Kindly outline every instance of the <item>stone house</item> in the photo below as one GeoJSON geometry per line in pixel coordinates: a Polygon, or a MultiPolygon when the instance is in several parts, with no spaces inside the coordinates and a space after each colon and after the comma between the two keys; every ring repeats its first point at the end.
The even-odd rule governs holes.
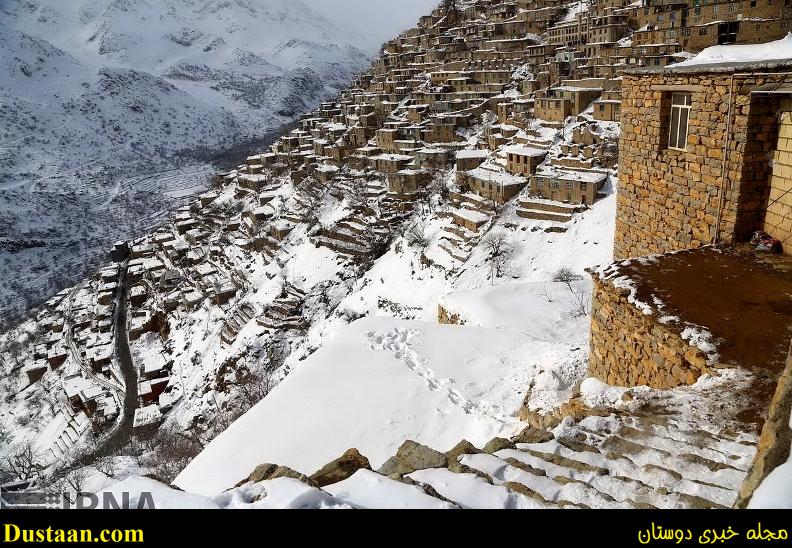
{"type": "Polygon", "coordinates": [[[535,101],[535,114],[537,118],[551,122],[562,123],[569,116],[577,115],[588,107],[591,102],[599,97],[602,92],[602,88],[592,88],[563,85],[547,89],[544,94],[537,94],[535,101]]]}
{"type": "Polygon", "coordinates": [[[414,157],[416,165],[422,168],[431,169],[441,169],[445,167],[449,159],[449,153],[447,150],[440,148],[421,148],[415,152],[414,157]]]}
{"type": "Polygon", "coordinates": [[[627,15],[609,12],[594,16],[589,19],[587,42],[588,44],[607,43],[611,43],[615,42],[624,36],[628,31],[627,15]]]}
{"type": "Polygon", "coordinates": [[[552,26],[547,29],[547,43],[554,46],[574,46],[586,43],[588,34],[587,20],[583,18],[574,20],[561,22],[552,26]]]}
{"type": "Polygon", "coordinates": [[[401,195],[408,195],[416,192],[427,183],[429,173],[421,169],[403,169],[387,175],[388,191],[401,195]]]}
{"type": "Polygon", "coordinates": [[[412,156],[396,154],[380,154],[368,158],[370,166],[380,172],[387,174],[396,172],[407,167],[407,164],[411,163],[413,160],[412,156]]]}
{"type": "Polygon", "coordinates": [[[621,98],[621,90],[613,90],[603,92],[602,97],[594,102],[594,119],[600,121],[611,121],[620,122],[621,98]]]}
{"type": "Polygon", "coordinates": [[[395,142],[400,136],[398,129],[392,128],[383,128],[376,130],[375,139],[378,147],[383,150],[389,152],[397,152],[398,150],[395,142]]]}
{"type": "Polygon", "coordinates": [[[456,132],[456,124],[452,123],[446,123],[435,121],[431,121],[425,129],[421,130],[421,139],[427,143],[451,143],[457,141],[456,132]]]}
{"type": "Polygon", "coordinates": [[[536,197],[573,204],[592,205],[597,197],[597,193],[604,185],[607,175],[599,172],[589,171],[564,170],[551,167],[544,167],[531,178],[530,195],[536,197]]]}
{"type": "Polygon", "coordinates": [[[472,192],[484,198],[499,203],[504,203],[516,195],[527,185],[528,181],[526,178],[501,171],[495,171],[481,166],[466,172],[458,173],[457,178],[457,183],[462,187],[466,187],[472,192]]]}
{"type": "Polygon", "coordinates": [[[454,209],[451,212],[453,222],[458,226],[462,227],[472,232],[478,232],[479,228],[488,222],[490,218],[489,216],[482,212],[469,209],[454,209]]]}
{"type": "Polygon", "coordinates": [[[784,241],[792,229],[790,218],[789,182],[792,142],[786,137],[792,130],[791,110],[792,76],[785,71],[783,63],[766,62],[758,65],[736,63],[671,67],[659,70],[635,69],[626,71],[622,86],[622,137],[620,143],[619,179],[620,183],[616,227],[615,256],[619,258],[680,250],[712,243],[745,241],[756,230],[763,230],[784,241]]]}
{"type": "Polygon", "coordinates": [[[506,155],[507,159],[507,171],[514,175],[529,176],[535,172],[537,167],[546,157],[547,151],[545,150],[522,145],[512,145],[504,148],[503,151],[506,155]]]}
{"type": "Polygon", "coordinates": [[[488,158],[489,154],[488,150],[473,149],[457,150],[456,157],[456,167],[458,172],[465,172],[476,168],[488,158]]]}
{"type": "MultiPolygon", "coordinates": [[[[743,243],[756,230],[764,230],[784,242],[792,236],[792,127],[792,76],[787,70],[788,60],[710,64],[698,61],[658,70],[627,70],[623,79],[624,109],[620,147],[620,165],[614,252],[618,262],[591,272],[594,282],[589,373],[613,385],[667,388],[692,383],[719,363],[759,369],[772,381],[782,368],[787,356],[787,340],[792,319],[786,306],[792,286],[790,257],[758,252],[743,243]],[[691,325],[708,334],[713,346],[702,345],[686,335],[691,325]],[[630,258],[648,255],[652,259],[635,261],[630,258]]],[[[754,396],[760,400],[768,397],[758,388],[754,396]]],[[[740,49],[750,60],[751,49],[740,49]]]]}

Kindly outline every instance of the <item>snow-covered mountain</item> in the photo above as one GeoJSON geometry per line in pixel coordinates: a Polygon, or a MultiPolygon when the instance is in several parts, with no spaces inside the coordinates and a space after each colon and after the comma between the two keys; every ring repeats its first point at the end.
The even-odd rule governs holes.
{"type": "Polygon", "coordinates": [[[81,275],[83,271],[113,240],[145,230],[176,204],[204,187],[210,161],[239,158],[250,145],[268,141],[281,127],[345,86],[369,61],[369,55],[349,43],[355,36],[294,0],[25,0],[4,0],[0,4],[0,276],[13,280],[0,295],[0,319],[25,309],[81,275]],[[180,167],[178,176],[166,172],[180,167]]]}

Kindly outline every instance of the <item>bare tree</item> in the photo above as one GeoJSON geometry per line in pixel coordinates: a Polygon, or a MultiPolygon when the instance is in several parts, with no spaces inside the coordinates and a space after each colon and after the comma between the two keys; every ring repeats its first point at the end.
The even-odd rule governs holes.
{"type": "Polygon", "coordinates": [[[81,468],[75,468],[66,473],[63,478],[65,485],[68,486],[71,491],[76,494],[82,493],[88,476],[85,468],[79,467],[81,468]]]}
{"type": "Polygon", "coordinates": [[[458,0],[442,0],[441,8],[444,14],[449,17],[454,17],[458,16],[459,12],[458,0]]]}
{"type": "Polygon", "coordinates": [[[5,350],[10,358],[15,362],[15,368],[20,366],[25,357],[23,354],[23,345],[15,337],[11,337],[5,346],[5,350]]]}
{"type": "Polygon", "coordinates": [[[426,228],[424,220],[418,220],[407,229],[404,235],[405,240],[412,246],[416,247],[422,250],[426,248],[429,244],[429,239],[426,234],[426,228]]]}
{"type": "Polygon", "coordinates": [[[99,458],[94,464],[95,468],[100,472],[111,478],[115,476],[116,472],[116,464],[113,455],[107,455],[99,458]]]}
{"type": "Polygon", "coordinates": [[[487,254],[487,259],[490,265],[490,279],[493,286],[496,278],[500,278],[506,275],[509,269],[514,252],[514,248],[507,234],[502,231],[495,231],[490,233],[481,241],[487,254]]]}
{"type": "Polygon", "coordinates": [[[248,409],[256,404],[269,393],[273,386],[272,372],[268,370],[258,370],[254,371],[248,370],[244,372],[238,372],[238,379],[236,383],[243,398],[243,402],[248,409]]]}
{"type": "Polygon", "coordinates": [[[561,267],[553,273],[552,281],[562,283],[567,287],[573,300],[573,314],[577,316],[583,316],[588,314],[589,297],[588,292],[574,283],[583,280],[583,276],[575,272],[570,267],[561,267]]]}
{"type": "Polygon", "coordinates": [[[144,460],[149,465],[153,475],[164,483],[170,483],[186,466],[203,448],[203,444],[198,443],[192,435],[175,427],[162,427],[152,441],[153,449],[144,460]]]}
{"type": "Polygon", "coordinates": [[[4,458],[2,465],[2,471],[13,477],[23,481],[31,480],[37,477],[45,468],[41,461],[41,457],[31,441],[27,441],[16,450],[4,458]]]}
{"type": "Polygon", "coordinates": [[[354,181],[350,185],[349,190],[345,195],[348,204],[354,209],[360,209],[366,207],[368,203],[366,184],[362,184],[354,181]]]}

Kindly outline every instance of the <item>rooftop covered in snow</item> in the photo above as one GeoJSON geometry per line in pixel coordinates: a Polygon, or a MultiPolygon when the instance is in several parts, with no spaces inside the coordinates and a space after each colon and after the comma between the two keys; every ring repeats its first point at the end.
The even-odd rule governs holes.
{"type": "Polygon", "coordinates": [[[623,72],[630,74],[655,73],[716,72],[752,71],[762,69],[778,69],[786,67],[792,67],[792,32],[782,39],[770,42],[757,44],[743,44],[721,45],[706,48],[696,55],[686,60],[661,67],[627,69],[623,72]]]}

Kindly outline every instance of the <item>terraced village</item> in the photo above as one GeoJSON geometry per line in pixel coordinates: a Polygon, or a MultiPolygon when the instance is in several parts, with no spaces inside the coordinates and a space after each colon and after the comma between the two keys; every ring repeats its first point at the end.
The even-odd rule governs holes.
{"type": "MultiPolygon", "coordinates": [[[[760,360],[732,350],[733,331],[677,298],[679,287],[641,270],[689,248],[741,241],[756,228],[782,240],[787,220],[770,223],[776,196],[755,220],[745,221],[742,169],[729,188],[677,208],[658,174],[643,177],[642,147],[667,146],[669,126],[680,138],[674,149],[708,152],[707,126],[688,109],[681,92],[703,103],[707,83],[684,74],[711,71],[711,51],[774,40],[784,58],[789,8],[760,0],[763,15],[744,20],[742,3],[532,0],[446,1],[393,41],[385,43],[375,63],[335,99],[300,117],[299,126],[233,170],[215,175],[211,188],[146,236],[118,242],[109,253],[111,262],[92,278],[51,298],[36,315],[1,335],[4,398],[1,441],[9,455],[33,455],[25,471],[1,479],[28,482],[49,476],[80,477],[95,489],[140,488],[179,505],[178,488],[191,494],[189,503],[212,507],[715,508],[745,504],[765,475],[755,463],[766,456],[767,443],[760,441],[779,378],[785,374],[787,340],[779,335],[790,320],[780,292],[761,311],[778,329],[760,360]],[[162,448],[165,439],[186,439],[171,461],[162,448]],[[640,71],[664,80],[645,93],[640,71]]],[[[747,269],[762,280],[788,277],[785,254],[747,269]]],[[[787,85],[781,63],[772,76],[749,76],[751,89],[787,85]]],[[[764,132],[771,156],[782,150],[775,124],[764,132]]],[[[731,173],[720,156],[701,163],[715,175],[731,173]]],[[[761,108],[738,98],[734,108],[750,120],[761,108]]],[[[686,168],[661,157],[662,170],[683,178],[686,168]]],[[[701,167],[697,182],[718,189],[701,167]]],[[[743,303],[722,310],[735,318],[743,303]]],[[[733,116],[710,103],[703,110],[733,116]]]]}

